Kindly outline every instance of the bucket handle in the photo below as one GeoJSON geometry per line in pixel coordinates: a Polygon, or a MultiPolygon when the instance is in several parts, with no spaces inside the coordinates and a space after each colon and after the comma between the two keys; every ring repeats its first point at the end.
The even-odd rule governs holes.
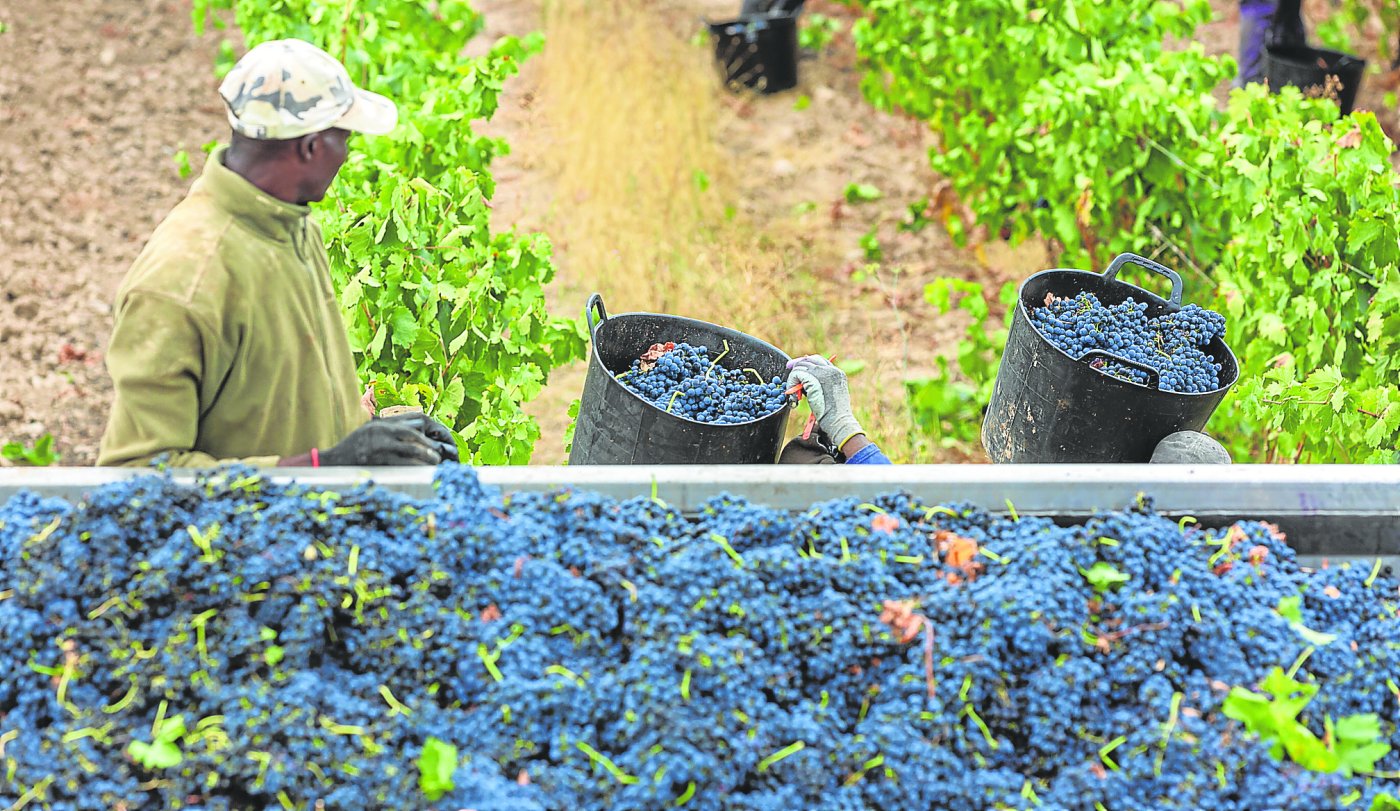
{"type": "Polygon", "coordinates": [[[601,294],[595,292],[589,298],[586,304],[584,313],[591,339],[598,325],[606,322],[608,315],[601,294]],[[596,313],[597,318],[596,323],[594,317],[596,313]]]}
{"type": "Polygon", "coordinates": [[[1173,270],[1156,262],[1135,254],[1126,253],[1118,255],[1103,274],[1104,280],[1115,281],[1118,273],[1124,265],[1133,264],[1167,278],[1171,283],[1171,292],[1168,300],[1172,309],[1177,310],[1181,308],[1182,302],[1183,283],[1180,275],[1173,270]]]}
{"type": "Polygon", "coordinates": [[[1084,361],[1093,356],[1099,356],[1122,364],[1129,367],[1148,374],[1149,384],[1152,389],[1160,390],[1160,376],[1158,371],[1154,368],[1142,363],[1128,359],[1120,355],[1102,349],[1093,349],[1080,356],[1079,360],[1084,361]]]}

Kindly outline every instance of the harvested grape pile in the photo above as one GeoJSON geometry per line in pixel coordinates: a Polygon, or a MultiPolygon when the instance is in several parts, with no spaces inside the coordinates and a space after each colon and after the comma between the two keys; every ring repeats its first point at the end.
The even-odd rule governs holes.
{"type": "Polygon", "coordinates": [[[642,358],[632,362],[631,369],[617,376],[623,385],[660,409],[699,422],[719,424],[737,424],[760,419],[786,406],[788,401],[781,378],[775,377],[767,381],[754,369],[728,369],[718,365],[728,352],[728,347],[712,360],[707,347],[667,343],[654,345],[642,358]]]}
{"type": "MultiPolygon", "coordinates": [[[[1086,354],[1098,350],[1110,352],[1155,370],[1160,378],[1159,390],[1183,393],[1207,393],[1219,389],[1222,366],[1203,350],[1214,339],[1225,334],[1224,316],[1191,303],[1177,311],[1149,319],[1146,314],[1147,304],[1130,298],[1116,305],[1104,306],[1095,295],[1085,292],[1071,298],[1048,298],[1046,306],[1032,309],[1032,322],[1041,334],[1072,357],[1083,360],[1086,354]]],[[[1089,360],[1090,365],[1106,374],[1143,385],[1151,384],[1151,376],[1143,370],[1099,356],[1089,360]]]]}
{"type": "Polygon", "coordinates": [[[1396,703],[1400,698],[1400,582],[1370,566],[1306,573],[1271,526],[1248,522],[1212,531],[1156,516],[1145,503],[1065,528],[1039,518],[1000,519],[969,508],[922,505],[903,495],[822,503],[798,514],[721,498],[690,517],[651,497],[619,502],[583,492],[499,496],[482,488],[470,468],[441,467],[436,498],[420,501],[369,486],[338,493],[274,483],[237,467],[185,486],[154,475],[95,490],[80,507],[22,495],[0,508],[0,806],[61,809],[475,809],[481,811],[723,810],[1247,809],[1396,808],[1384,793],[1400,763],[1396,703]]]}

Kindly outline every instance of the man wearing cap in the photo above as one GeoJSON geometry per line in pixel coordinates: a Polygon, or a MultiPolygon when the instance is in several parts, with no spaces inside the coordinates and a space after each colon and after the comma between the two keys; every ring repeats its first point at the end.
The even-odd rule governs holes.
{"type": "Polygon", "coordinates": [[[433,464],[457,454],[448,429],[418,413],[373,420],[361,404],[358,378],[332,284],[322,235],[307,205],[322,199],[345,160],[350,132],[382,136],[396,127],[398,110],[390,100],[354,87],[344,67],[326,52],[301,40],[280,40],[256,46],[239,61],[220,87],[233,131],[231,146],[211,152],[201,177],[159,226],[127,274],[117,295],[115,324],[106,362],[114,383],[115,400],[99,454],[99,465],[142,465],[158,459],[173,466],[204,467],[235,461],[257,465],[376,465],[433,464]]]}

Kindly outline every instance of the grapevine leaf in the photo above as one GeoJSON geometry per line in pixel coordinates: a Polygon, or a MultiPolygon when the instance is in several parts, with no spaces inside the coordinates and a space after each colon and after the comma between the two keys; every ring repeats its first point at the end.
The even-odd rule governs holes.
{"type": "Polygon", "coordinates": [[[420,788],[428,799],[435,802],[448,792],[455,788],[453,777],[458,765],[458,751],[455,746],[431,736],[425,742],[418,760],[420,788]]]}
{"type": "Polygon", "coordinates": [[[1120,571],[1107,562],[1099,561],[1086,570],[1081,567],[1079,571],[1096,591],[1104,593],[1130,580],[1131,576],[1120,571]]]}

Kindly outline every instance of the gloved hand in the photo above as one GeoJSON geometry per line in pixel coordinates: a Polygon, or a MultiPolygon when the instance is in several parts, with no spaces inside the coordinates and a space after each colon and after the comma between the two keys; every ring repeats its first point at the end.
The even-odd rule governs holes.
{"type": "Polygon", "coordinates": [[[395,418],[413,416],[421,417],[421,423],[416,427],[438,447],[444,461],[460,462],[456,441],[450,430],[443,424],[428,416],[419,408],[411,406],[390,406],[379,412],[378,418],[395,418]]]}
{"type": "MultiPolygon", "coordinates": [[[[444,450],[428,432],[440,435],[445,432],[450,443],[451,437],[444,427],[420,413],[409,413],[381,419],[374,419],[354,431],[332,448],[320,452],[319,458],[321,466],[385,466],[436,465],[444,459],[444,450]]],[[[455,443],[452,448],[455,455],[455,443]]]]}
{"type": "Polygon", "coordinates": [[[787,385],[791,387],[800,383],[819,428],[832,440],[839,450],[853,437],[864,432],[852,412],[846,374],[826,359],[817,355],[810,355],[789,361],[788,366],[790,372],[787,385]]]}
{"type": "Polygon", "coordinates": [[[456,441],[452,433],[444,424],[424,414],[420,414],[422,425],[421,429],[424,435],[430,440],[437,445],[443,461],[460,462],[460,457],[456,441]]]}

